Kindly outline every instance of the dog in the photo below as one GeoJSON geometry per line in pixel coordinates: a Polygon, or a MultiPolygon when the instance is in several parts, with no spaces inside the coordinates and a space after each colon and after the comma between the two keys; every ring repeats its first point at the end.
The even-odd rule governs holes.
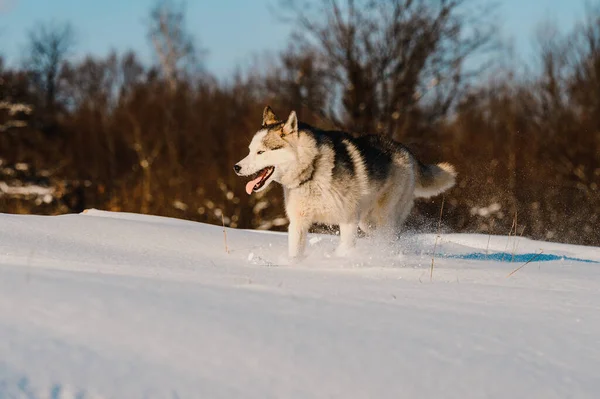
{"type": "Polygon", "coordinates": [[[246,185],[246,193],[263,191],[272,181],[283,185],[286,213],[289,219],[288,238],[288,255],[295,260],[303,257],[309,228],[314,223],[339,226],[340,242],[335,255],[344,256],[350,253],[355,246],[359,228],[368,235],[378,231],[398,232],[413,206],[414,198],[428,198],[446,191],[455,184],[456,172],[451,164],[426,165],[418,161],[412,153],[400,143],[380,135],[366,135],[356,138],[346,132],[321,130],[299,121],[294,110],[285,121],[278,119],[269,106],[264,109],[262,125],[253,137],[249,146],[249,154],[233,167],[238,176],[252,177],[246,185]]]}

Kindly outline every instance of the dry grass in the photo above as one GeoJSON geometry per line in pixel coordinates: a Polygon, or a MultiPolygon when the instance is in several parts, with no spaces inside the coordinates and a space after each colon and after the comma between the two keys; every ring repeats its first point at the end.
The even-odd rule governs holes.
{"type": "MultiPolygon", "coordinates": [[[[512,224],[509,232],[507,241],[504,252],[505,254],[507,250],[510,242],[510,238],[513,233],[513,229],[515,233],[514,233],[516,236],[517,222],[517,211],[515,211],[512,224]]],[[[502,262],[504,259],[504,253],[501,260],[502,262]]],[[[513,254],[513,259],[514,257],[514,252],[513,254]]]]}
{"type": "Polygon", "coordinates": [[[519,240],[517,240],[516,235],[516,227],[515,230],[515,236],[513,248],[512,253],[511,264],[514,259],[514,256],[518,247],[519,242],[522,237],[527,226],[525,226],[527,225],[523,226],[521,232],[519,236],[519,240]]]}
{"type": "Polygon", "coordinates": [[[490,230],[488,235],[488,239],[486,247],[486,260],[489,254],[489,248],[492,232],[493,234],[493,229],[495,224],[495,220],[493,218],[490,223],[490,230]]]}
{"type": "Polygon", "coordinates": [[[511,277],[513,275],[518,271],[534,260],[538,257],[543,253],[543,250],[540,250],[540,252],[536,254],[532,257],[525,263],[519,267],[510,272],[506,277],[507,278],[511,277]]]}
{"type": "Polygon", "coordinates": [[[443,213],[445,198],[443,195],[440,211],[440,216],[439,214],[437,233],[435,241],[434,246],[432,257],[432,261],[430,271],[430,280],[431,282],[433,278],[434,264],[435,252],[437,247],[438,239],[440,238],[441,222],[443,213]]]}
{"type": "Polygon", "coordinates": [[[224,242],[225,252],[228,253],[229,253],[227,242],[227,237],[225,225],[224,220],[224,216],[225,215],[221,214],[223,229],[224,238],[224,242]]]}
{"type": "Polygon", "coordinates": [[[511,254],[511,264],[514,260],[514,257],[516,249],[517,241],[517,235],[518,225],[517,216],[517,212],[515,212],[514,221],[514,229],[513,244],[513,248],[511,254]]]}

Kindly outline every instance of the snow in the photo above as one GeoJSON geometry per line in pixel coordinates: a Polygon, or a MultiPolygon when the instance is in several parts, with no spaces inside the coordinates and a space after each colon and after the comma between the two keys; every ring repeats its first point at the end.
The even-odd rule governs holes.
{"type": "MultiPolygon", "coordinates": [[[[9,186],[5,181],[0,181],[0,198],[4,195],[11,196],[29,196],[29,195],[41,197],[44,203],[48,203],[52,202],[55,190],[51,187],[43,187],[38,185],[32,184],[21,186],[9,186]]],[[[17,170],[23,170],[16,167],[17,170]]],[[[16,164],[21,166],[22,169],[22,164],[16,164]]]]}
{"type": "Polygon", "coordinates": [[[596,398],[600,389],[600,249],[504,237],[461,234],[441,235],[437,243],[432,281],[429,274],[436,235],[407,234],[394,244],[361,238],[355,255],[345,260],[331,257],[338,237],[311,234],[307,259],[293,265],[286,261],[286,234],[226,229],[227,249],[222,228],[174,219],[90,210],[83,214],[52,217],[0,215],[0,398],[507,398],[596,398]],[[544,262],[535,259],[510,276],[506,276],[536,254],[555,255],[544,262]],[[491,258],[462,259],[478,252],[491,258]],[[502,262],[491,255],[500,252],[508,254],[502,262]]]}

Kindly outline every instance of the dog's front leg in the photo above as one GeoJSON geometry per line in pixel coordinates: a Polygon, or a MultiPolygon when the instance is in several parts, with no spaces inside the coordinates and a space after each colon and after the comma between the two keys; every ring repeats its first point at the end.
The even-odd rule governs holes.
{"type": "Polygon", "coordinates": [[[349,223],[340,223],[340,243],[336,251],[336,256],[345,256],[349,254],[351,250],[355,247],[356,242],[357,228],[357,222],[351,222],[349,223]]]}
{"type": "Polygon", "coordinates": [[[308,231],[310,224],[308,221],[301,219],[292,219],[289,226],[288,231],[288,249],[289,257],[295,259],[302,258],[306,244],[306,239],[308,231]]]}

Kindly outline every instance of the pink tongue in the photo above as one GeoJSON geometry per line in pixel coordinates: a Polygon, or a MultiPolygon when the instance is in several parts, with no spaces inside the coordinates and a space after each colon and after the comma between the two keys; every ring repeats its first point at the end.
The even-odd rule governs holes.
{"type": "Polygon", "coordinates": [[[251,194],[255,185],[262,179],[263,175],[264,174],[260,174],[258,177],[251,181],[247,183],[246,188],[246,190],[247,194],[251,194]]]}

